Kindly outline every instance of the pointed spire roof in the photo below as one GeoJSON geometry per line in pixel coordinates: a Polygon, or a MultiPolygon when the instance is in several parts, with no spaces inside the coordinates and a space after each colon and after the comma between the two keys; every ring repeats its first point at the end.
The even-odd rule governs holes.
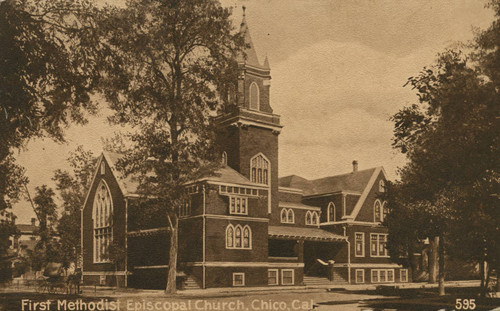
{"type": "MultiPolygon", "coordinates": [[[[245,63],[248,65],[262,68],[263,67],[260,63],[258,59],[257,54],[254,47],[253,42],[251,38],[249,29],[246,20],[246,16],[245,12],[246,8],[247,7],[243,6],[243,18],[240,27],[240,33],[244,35],[245,43],[247,46],[246,50],[245,48],[246,58],[245,63]]],[[[264,66],[264,68],[269,68],[265,66],[264,66]]]]}
{"type": "Polygon", "coordinates": [[[264,62],[264,68],[269,69],[270,69],[269,61],[267,55],[266,56],[264,62]]]}

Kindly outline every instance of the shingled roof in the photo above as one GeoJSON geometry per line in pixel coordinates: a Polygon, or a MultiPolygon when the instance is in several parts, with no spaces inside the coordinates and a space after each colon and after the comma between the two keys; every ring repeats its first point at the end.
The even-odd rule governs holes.
{"type": "Polygon", "coordinates": [[[343,191],[357,192],[361,194],[368,184],[372,176],[377,169],[378,168],[369,168],[371,169],[362,170],[354,172],[311,180],[308,180],[299,176],[295,175],[286,176],[279,179],[280,186],[294,188],[302,189],[305,195],[313,195],[338,192],[343,191]]]}

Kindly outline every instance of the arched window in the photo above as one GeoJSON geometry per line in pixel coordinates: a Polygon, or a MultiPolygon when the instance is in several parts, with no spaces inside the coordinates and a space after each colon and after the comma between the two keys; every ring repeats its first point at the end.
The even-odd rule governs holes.
{"type": "Polygon", "coordinates": [[[111,195],[108,187],[104,180],[102,179],[97,188],[94,200],[93,207],[94,249],[94,262],[98,263],[101,262],[109,262],[109,260],[107,252],[112,240],[112,225],[113,207],[111,195]]]}
{"type": "Polygon", "coordinates": [[[306,225],[311,225],[312,223],[312,218],[311,211],[307,211],[306,216],[306,225]]]}
{"type": "Polygon", "coordinates": [[[243,248],[251,248],[251,230],[249,226],[248,225],[244,225],[246,226],[243,229],[243,248]]]}
{"type": "Polygon", "coordinates": [[[380,201],[381,200],[376,200],[374,204],[374,222],[377,222],[382,221],[382,205],[380,201]]]}
{"type": "Polygon", "coordinates": [[[282,209],[281,212],[281,221],[282,223],[286,223],[287,221],[287,209],[282,209]]]}
{"type": "Polygon", "coordinates": [[[319,223],[319,214],[317,212],[313,212],[312,215],[312,225],[318,225],[319,223]]]}
{"type": "Polygon", "coordinates": [[[264,155],[260,153],[252,158],[250,162],[251,180],[253,182],[261,184],[269,185],[269,178],[270,164],[268,159],[264,155]]]}
{"type": "Polygon", "coordinates": [[[222,153],[221,160],[222,165],[225,166],[227,165],[227,154],[224,150],[222,153]]]}
{"type": "Polygon", "coordinates": [[[260,101],[259,88],[257,84],[258,83],[252,82],[250,86],[249,93],[249,99],[250,109],[257,110],[259,110],[260,106],[260,101]]]}
{"type": "Polygon", "coordinates": [[[384,180],[380,180],[379,183],[379,192],[385,192],[385,184],[384,180]]]}
{"type": "Polygon", "coordinates": [[[251,229],[247,224],[243,227],[240,225],[232,226],[234,225],[229,224],[226,229],[226,248],[231,249],[250,249],[252,244],[252,234],[251,229]]]}
{"type": "Polygon", "coordinates": [[[233,248],[234,246],[234,229],[232,225],[228,225],[227,229],[226,230],[226,248],[233,248]]]}
{"type": "Polygon", "coordinates": [[[334,222],[336,217],[335,216],[336,209],[334,203],[332,202],[330,202],[327,209],[327,222],[334,222]]]}
{"type": "Polygon", "coordinates": [[[241,238],[242,230],[240,226],[236,226],[235,231],[235,242],[234,244],[236,248],[241,248],[242,246],[242,242],[241,238]]]}
{"type": "Polygon", "coordinates": [[[280,216],[282,224],[283,223],[294,223],[294,213],[292,209],[284,208],[282,208],[280,216]]]}
{"type": "Polygon", "coordinates": [[[382,219],[381,221],[385,220],[387,216],[388,212],[387,204],[386,200],[384,203],[383,201],[382,208],[382,219]]]}

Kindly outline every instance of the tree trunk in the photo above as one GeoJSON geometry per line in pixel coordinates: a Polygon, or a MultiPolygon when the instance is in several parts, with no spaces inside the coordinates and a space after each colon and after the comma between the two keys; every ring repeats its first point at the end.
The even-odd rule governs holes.
{"type": "Polygon", "coordinates": [[[176,282],[177,265],[178,243],[178,219],[176,215],[172,215],[174,216],[169,216],[170,226],[170,245],[169,260],[169,264],[167,282],[165,293],[169,294],[175,294],[177,289],[176,282]]]}
{"type": "Polygon", "coordinates": [[[486,282],[485,269],[485,261],[484,259],[479,263],[480,273],[480,287],[483,292],[486,287],[485,280],[486,282]]]}
{"type": "Polygon", "coordinates": [[[431,239],[430,239],[428,264],[429,274],[429,283],[436,283],[437,279],[438,261],[438,253],[439,237],[435,237],[431,239]]]}
{"type": "Polygon", "coordinates": [[[445,279],[445,256],[444,243],[444,239],[443,237],[439,238],[440,237],[437,238],[439,249],[439,296],[441,296],[445,295],[445,283],[444,285],[445,279]]]}

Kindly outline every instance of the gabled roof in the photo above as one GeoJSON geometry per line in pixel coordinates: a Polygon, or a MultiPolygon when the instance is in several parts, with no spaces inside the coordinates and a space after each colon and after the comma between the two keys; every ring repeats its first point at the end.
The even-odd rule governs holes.
{"type": "Polygon", "coordinates": [[[383,167],[376,167],[369,169],[338,175],[312,180],[308,180],[296,175],[292,175],[280,178],[279,181],[281,187],[285,187],[298,188],[304,190],[304,196],[310,196],[344,192],[349,192],[360,195],[357,201],[351,214],[345,218],[350,219],[355,219],[357,216],[376,180],[378,175],[382,173],[386,180],[387,176],[383,167]]]}
{"type": "Polygon", "coordinates": [[[16,224],[17,229],[22,233],[34,233],[38,228],[36,225],[28,224],[16,224]]]}
{"type": "Polygon", "coordinates": [[[357,192],[361,193],[366,187],[370,179],[377,168],[371,168],[369,169],[333,176],[312,180],[308,180],[299,176],[295,175],[286,176],[279,179],[280,186],[285,187],[298,188],[303,190],[305,196],[331,193],[343,191],[357,192]]]}
{"type": "MultiPolygon", "coordinates": [[[[98,162],[96,170],[100,169],[99,168],[100,163],[104,158],[110,167],[112,172],[115,177],[120,189],[125,197],[130,196],[139,196],[138,190],[139,182],[137,177],[130,174],[127,177],[116,168],[116,164],[123,155],[118,153],[108,152],[103,152],[101,157],[98,162]]],[[[200,179],[197,181],[206,181],[220,183],[224,183],[260,187],[264,187],[260,184],[254,183],[240,173],[228,166],[223,166],[214,172],[213,176],[208,176],[200,179]]],[[[97,171],[94,173],[97,174],[97,171]]]]}

